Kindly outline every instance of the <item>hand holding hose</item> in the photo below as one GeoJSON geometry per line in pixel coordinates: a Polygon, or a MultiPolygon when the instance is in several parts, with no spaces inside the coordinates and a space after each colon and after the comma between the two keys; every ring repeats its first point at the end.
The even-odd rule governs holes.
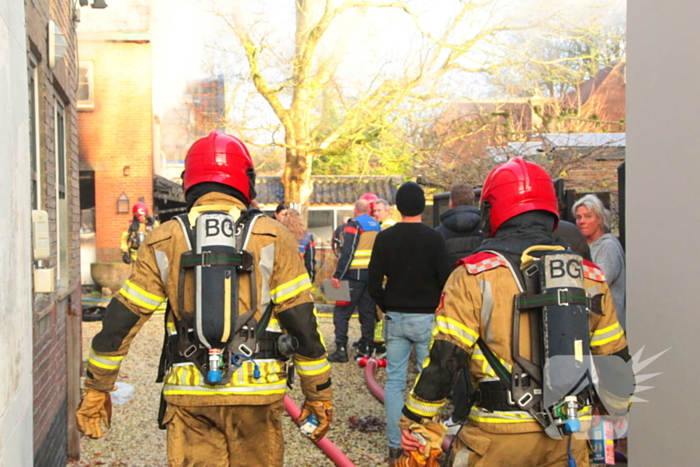
{"type": "Polygon", "coordinates": [[[318,421],[318,427],[311,433],[310,437],[313,441],[317,441],[324,437],[330,427],[332,420],[333,409],[330,401],[316,401],[306,400],[303,407],[301,414],[298,421],[303,422],[313,413],[316,417],[318,421]]]}

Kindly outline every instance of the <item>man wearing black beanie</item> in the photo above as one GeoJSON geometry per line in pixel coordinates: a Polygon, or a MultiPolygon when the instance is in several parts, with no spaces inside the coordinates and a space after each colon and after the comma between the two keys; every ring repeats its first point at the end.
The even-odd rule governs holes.
{"type": "Polygon", "coordinates": [[[397,190],[396,205],[402,216],[401,222],[377,235],[369,266],[368,289],[372,298],[385,314],[387,377],[385,392],[385,405],[387,420],[387,433],[390,461],[394,461],[401,456],[400,442],[401,434],[398,425],[403,404],[403,392],[405,388],[408,364],[411,347],[415,347],[419,372],[428,353],[435,310],[439,304],[442,289],[451,271],[447,246],[444,238],[440,233],[421,223],[421,215],[425,208],[425,196],[422,188],[414,182],[406,182],[397,190]],[[386,276],[386,286],[382,285],[386,276]]]}

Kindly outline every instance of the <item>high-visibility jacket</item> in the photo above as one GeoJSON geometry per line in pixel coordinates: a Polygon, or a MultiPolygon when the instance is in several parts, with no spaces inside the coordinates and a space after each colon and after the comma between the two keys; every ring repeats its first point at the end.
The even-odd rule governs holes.
{"type": "MultiPolygon", "coordinates": [[[[325,345],[319,331],[310,291],[312,284],[297,251],[297,243],[290,233],[278,223],[264,216],[255,219],[246,249],[253,254],[255,265],[258,310],[254,316],[258,321],[271,301],[273,305],[273,313],[267,330],[288,332],[297,337],[300,345],[292,358],[305,396],[312,400],[331,400],[330,365],[326,359],[325,345]]],[[[188,250],[185,234],[178,220],[172,220],[153,230],[142,245],[130,277],[108,307],[102,331],[93,338],[88,365],[87,388],[109,391],[116,380],[121,362],[128,352],[131,342],[142,326],[167,300],[172,311],[168,316],[167,328],[169,333],[176,333],[175,319],[180,319],[178,284],[181,254],[188,250]]],[[[209,386],[195,365],[189,362],[172,364],[165,376],[164,396],[169,403],[185,406],[228,405],[261,405],[276,402],[284,396],[286,389],[286,363],[273,359],[256,360],[261,374],[259,378],[254,378],[254,364],[248,360],[236,370],[227,385],[209,386]]],[[[199,198],[189,213],[191,225],[199,213],[212,210],[234,212],[245,208],[241,201],[215,191],[199,198]]],[[[239,281],[239,315],[249,310],[251,302],[249,276],[244,274],[239,281]]],[[[184,285],[184,302],[188,310],[194,310],[194,280],[188,273],[184,285]]]]}
{"type": "MultiPolygon", "coordinates": [[[[508,371],[512,371],[512,333],[514,296],[520,292],[512,267],[504,256],[492,252],[481,252],[463,259],[447,281],[436,316],[436,323],[433,334],[435,341],[444,340],[459,347],[471,356],[469,363],[471,378],[475,388],[480,382],[499,381],[498,376],[485,357],[477,342],[480,337],[508,371]]],[[[591,354],[596,355],[610,355],[628,347],[625,334],[617,319],[610,291],[605,281],[603,272],[591,262],[584,261],[584,281],[587,295],[592,296],[602,293],[602,310],[604,315],[588,314],[591,333],[591,354]]],[[[523,433],[543,430],[541,426],[527,411],[490,412],[475,405],[469,415],[469,422],[493,433],[523,433]]],[[[441,412],[446,402],[445,398],[436,398],[431,393],[433,388],[449,386],[449,371],[430,371],[431,375],[443,375],[447,381],[434,381],[429,385],[421,385],[420,377],[407,400],[406,409],[420,417],[432,418],[441,412]]],[[[520,321],[520,354],[527,359],[531,358],[529,319],[520,321]]],[[[578,413],[583,422],[590,418],[590,407],[585,407],[578,413]]],[[[429,359],[423,364],[440,366],[442,362],[429,359]]]]}
{"type": "Polygon", "coordinates": [[[389,217],[380,223],[381,229],[381,230],[385,230],[397,224],[397,223],[393,218],[389,217]]]}
{"type": "Polygon", "coordinates": [[[339,279],[353,279],[367,282],[368,277],[367,268],[368,268],[376,235],[381,231],[379,224],[370,216],[365,214],[349,220],[345,227],[343,232],[344,240],[337,266],[333,277],[339,279]]]}

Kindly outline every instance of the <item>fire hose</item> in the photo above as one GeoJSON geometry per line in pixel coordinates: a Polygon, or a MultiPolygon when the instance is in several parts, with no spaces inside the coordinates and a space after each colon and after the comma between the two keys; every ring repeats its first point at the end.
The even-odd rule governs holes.
{"type": "MultiPolygon", "coordinates": [[[[335,465],[339,467],[355,467],[355,464],[336,446],[326,437],[314,442],[335,465]]],[[[287,396],[285,396],[284,401],[285,409],[298,426],[301,422],[297,420],[301,413],[301,411],[291,399],[287,396]]]]}
{"type": "MultiPolygon", "coordinates": [[[[363,357],[358,360],[358,365],[365,368],[365,380],[368,388],[378,401],[384,404],[384,390],[375,379],[375,372],[377,367],[386,367],[386,359],[378,359],[375,357],[363,357]]],[[[449,436],[445,436],[442,445],[443,452],[448,452],[452,442],[452,438],[449,436]]]]}

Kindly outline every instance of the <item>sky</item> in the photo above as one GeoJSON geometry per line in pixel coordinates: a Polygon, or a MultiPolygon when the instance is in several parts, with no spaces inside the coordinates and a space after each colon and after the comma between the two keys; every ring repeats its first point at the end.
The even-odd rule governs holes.
{"type": "MultiPolygon", "coordinates": [[[[293,2],[289,0],[230,0],[214,2],[207,0],[154,0],[152,25],[155,80],[160,83],[154,104],[156,111],[161,112],[172,104],[187,81],[205,76],[211,65],[212,57],[222,57],[211,47],[218,43],[233,48],[237,45],[232,34],[210,10],[215,9],[222,11],[227,8],[234,10],[265,33],[280,50],[289,54],[292,50],[291,36],[294,26],[293,2]]],[[[328,40],[324,42],[325,52],[342,53],[343,61],[338,71],[345,83],[361,86],[367,75],[363,70],[401,68],[409,60],[409,49],[421,43],[412,20],[406,14],[388,9],[369,8],[363,13],[345,13],[329,32],[328,40]]],[[[498,2],[500,14],[534,18],[551,14],[556,10],[567,17],[579,19],[589,15],[597,15],[605,21],[621,21],[625,14],[626,4],[624,0],[510,0],[498,2]]],[[[417,13],[420,26],[432,34],[439,34],[461,2],[457,0],[440,0],[440,8],[436,8],[436,0],[411,0],[406,3],[417,13]]],[[[244,64],[240,57],[230,61],[240,67],[244,64]]]]}
{"type": "MultiPolygon", "coordinates": [[[[265,66],[264,75],[273,83],[280,80],[289,69],[272,61],[292,56],[295,23],[294,0],[151,0],[150,19],[154,90],[154,112],[161,115],[183,103],[183,93],[188,82],[222,73],[229,78],[245,74],[247,64],[234,33],[214,12],[236,14],[240,21],[252,27],[254,38],[264,37],[268,46],[261,54],[265,66]]],[[[319,49],[322,55],[340,57],[337,72],[339,86],[360,96],[364,89],[376,84],[375,78],[379,73],[400,76],[407,70],[416,71],[419,58],[426,54],[426,45],[433,45],[418,32],[418,27],[435,37],[439,36],[466,0],[405,0],[415,18],[397,9],[369,7],[345,12],[339,16],[322,40],[319,49]]],[[[623,23],[626,12],[626,0],[496,0],[491,7],[478,9],[446,41],[457,42],[472,34],[488,22],[489,13],[492,21],[508,17],[511,21],[534,23],[555,13],[579,22],[595,15],[602,22],[623,23]]],[[[148,20],[141,20],[136,15],[145,16],[149,5],[142,0],[112,0],[105,10],[81,9],[82,19],[79,29],[110,27],[107,19],[148,24],[148,20]]],[[[253,93],[249,81],[238,89],[237,97],[232,102],[238,116],[256,126],[275,121],[268,105],[253,93]]],[[[450,76],[449,84],[440,89],[445,94],[470,92],[474,96],[484,91],[480,82],[467,75],[450,76]]],[[[464,64],[476,66],[490,55],[487,48],[464,64]]],[[[391,0],[367,0],[376,3],[391,0]]],[[[346,0],[330,0],[341,4],[346,0]]],[[[275,137],[278,142],[282,136],[278,133],[275,137]]]]}

